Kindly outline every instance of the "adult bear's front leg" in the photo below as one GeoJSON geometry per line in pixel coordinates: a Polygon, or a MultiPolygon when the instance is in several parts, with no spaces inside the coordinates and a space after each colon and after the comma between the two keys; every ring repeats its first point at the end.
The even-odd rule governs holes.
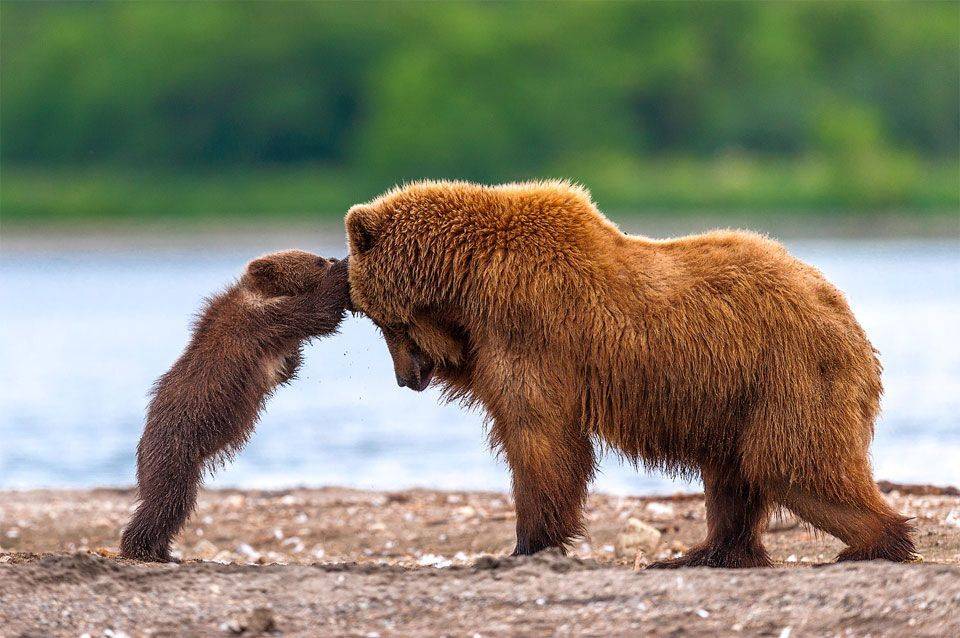
{"type": "Polygon", "coordinates": [[[512,472],[513,491],[517,515],[516,531],[518,543],[512,555],[529,555],[553,546],[565,551],[573,538],[584,534],[582,511],[589,483],[595,472],[595,459],[593,447],[588,437],[578,430],[565,427],[552,427],[548,424],[522,424],[497,421],[492,432],[495,445],[503,450],[512,472]]]}

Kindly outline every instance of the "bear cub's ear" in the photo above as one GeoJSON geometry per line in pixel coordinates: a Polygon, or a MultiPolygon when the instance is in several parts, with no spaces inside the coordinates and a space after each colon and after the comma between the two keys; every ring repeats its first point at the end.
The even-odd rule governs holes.
{"type": "Polygon", "coordinates": [[[378,228],[378,214],[372,209],[363,205],[355,205],[348,211],[345,222],[349,246],[351,254],[360,254],[369,250],[375,245],[378,228]]]}
{"type": "Polygon", "coordinates": [[[254,281],[261,284],[265,284],[276,280],[280,274],[277,264],[273,261],[267,258],[258,258],[249,263],[247,268],[247,272],[254,281]]]}

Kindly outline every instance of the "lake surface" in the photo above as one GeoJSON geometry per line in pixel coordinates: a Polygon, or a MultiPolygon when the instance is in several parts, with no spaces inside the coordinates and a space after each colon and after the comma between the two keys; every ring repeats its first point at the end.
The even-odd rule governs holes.
{"type": "MultiPolygon", "coordinates": [[[[0,264],[0,488],[123,485],[134,483],[136,446],[151,383],[176,359],[187,339],[190,322],[204,296],[225,286],[259,250],[133,247],[115,244],[87,249],[3,248],[0,264]]],[[[388,352],[369,320],[349,318],[338,336],[309,345],[299,380],[275,394],[252,440],[232,465],[217,473],[212,485],[273,488],[300,485],[340,485],[387,489],[415,486],[460,489],[508,489],[509,473],[487,450],[482,414],[440,403],[435,389],[419,394],[396,387],[388,352]]],[[[960,250],[955,242],[787,241],[792,252],[815,265],[843,290],[882,358],[886,393],[872,453],[878,479],[960,485],[960,250]]],[[[623,493],[669,492],[694,487],[654,474],[640,472],[612,457],[605,459],[595,489],[623,493]]],[[[342,256],[343,245],[319,251],[342,256]]]]}

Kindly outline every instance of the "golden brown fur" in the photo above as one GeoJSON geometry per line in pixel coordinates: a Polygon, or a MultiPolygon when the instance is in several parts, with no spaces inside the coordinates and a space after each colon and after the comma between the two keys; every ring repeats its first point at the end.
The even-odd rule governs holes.
{"type": "Polygon", "coordinates": [[[271,254],[250,262],[240,282],[210,300],[196,323],[192,339],[178,361],[156,382],[138,452],[139,508],[121,536],[121,552],[124,557],[161,561],[169,560],[169,544],[192,511],[204,469],[239,450],[251,434],[265,402],[276,386],[293,379],[301,360],[301,345],[307,339],[335,332],[349,302],[346,261],[334,262],[307,252],[294,250],[271,254]]]}
{"type": "Polygon", "coordinates": [[[708,538],[681,559],[663,565],[755,566],[770,564],[760,536],[772,507],[782,505],[849,545],[840,558],[908,560],[915,554],[905,519],[890,509],[873,483],[867,454],[881,393],[880,364],[842,295],[816,269],[790,256],[780,244],[750,232],[722,231],[662,241],[624,234],[597,210],[585,189],[559,181],[486,187],[462,182],[422,182],[399,188],[349,211],[346,220],[351,256],[351,302],[383,328],[401,380],[411,374],[405,361],[436,370],[450,397],[482,404],[492,421],[491,440],[511,466],[517,511],[517,553],[531,553],[550,546],[564,546],[583,531],[581,508],[595,466],[597,442],[646,467],[704,478],[708,509],[708,538]]]}

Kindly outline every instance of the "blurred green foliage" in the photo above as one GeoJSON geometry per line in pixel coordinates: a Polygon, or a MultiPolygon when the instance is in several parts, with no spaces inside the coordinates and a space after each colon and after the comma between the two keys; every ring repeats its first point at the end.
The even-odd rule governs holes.
{"type": "Polygon", "coordinates": [[[570,177],[591,187],[603,207],[623,210],[728,208],[957,210],[958,206],[958,140],[960,136],[960,4],[953,2],[684,3],[660,2],[475,3],[173,2],[37,3],[5,1],[0,5],[2,214],[13,219],[167,215],[333,213],[407,178],[454,177],[491,182],[536,177],[570,177]]]}

